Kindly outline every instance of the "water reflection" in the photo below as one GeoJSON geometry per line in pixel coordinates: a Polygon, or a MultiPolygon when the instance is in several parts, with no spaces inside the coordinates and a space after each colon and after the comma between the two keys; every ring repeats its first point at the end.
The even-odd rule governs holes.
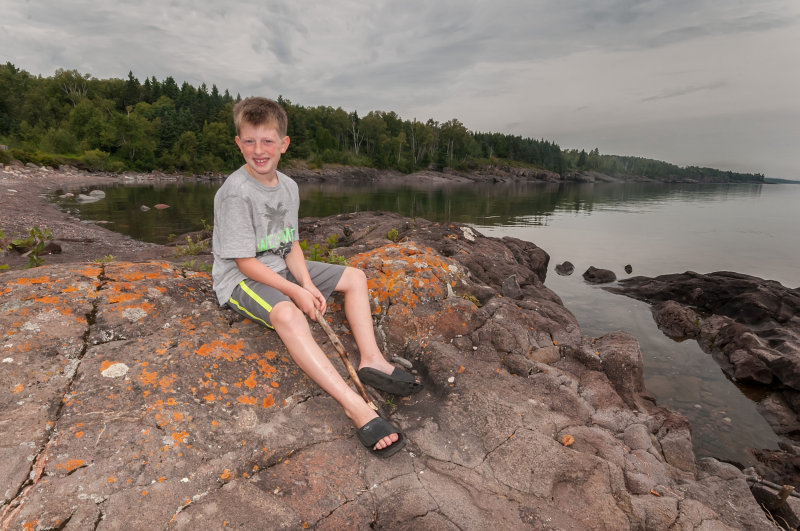
{"type": "MultiPolygon", "coordinates": [[[[548,226],[553,215],[557,213],[591,214],[595,211],[643,213],[666,203],[703,203],[728,200],[735,197],[759,197],[762,185],[673,185],[658,183],[605,184],[541,183],[495,183],[412,186],[371,182],[350,183],[300,184],[300,216],[321,217],[346,212],[373,210],[393,211],[408,217],[419,217],[443,223],[456,221],[484,226],[548,226]]],[[[197,182],[176,184],[121,185],[103,188],[107,195],[106,200],[88,204],[79,204],[74,200],[55,199],[62,207],[76,213],[83,219],[108,222],[112,229],[145,241],[164,243],[170,234],[179,234],[202,228],[203,220],[210,224],[213,219],[213,197],[220,183],[197,182]],[[159,203],[171,205],[169,209],[143,212],[141,206],[151,207],[159,203]]]]}

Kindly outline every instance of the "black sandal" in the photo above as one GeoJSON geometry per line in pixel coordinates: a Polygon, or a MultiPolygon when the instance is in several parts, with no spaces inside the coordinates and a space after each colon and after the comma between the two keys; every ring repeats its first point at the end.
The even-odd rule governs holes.
{"type": "Polygon", "coordinates": [[[406,396],[418,392],[422,389],[422,384],[415,379],[412,375],[396,367],[391,375],[370,367],[365,367],[357,371],[357,375],[362,382],[381,391],[401,396],[406,396]]]}
{"type": "Polygon", "coordinates": [[[386,420],[379,416],[370,421],[356,431],[357,436],[363,445],[369,449],[375,455],[386,458],[393,455],[403,448],[407,442],[405,436],[401,431],[386,420]],[[389,446],[378,450],[374,449],[375,444],[383,438],[394,433],[398,434],[398,440],[393,443],[389,446]]]}

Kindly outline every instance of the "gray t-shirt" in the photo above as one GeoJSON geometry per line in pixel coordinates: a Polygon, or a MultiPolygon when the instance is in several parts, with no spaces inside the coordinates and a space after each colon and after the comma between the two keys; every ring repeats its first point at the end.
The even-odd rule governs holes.
{"type": "Polygon", "coordinates": [[[229,176],[217,192],[214,201],[214,225],[212,245],[214,260],[212,272],[214,289],[221,306],[226,304],[235,286],[247,277],[239,271],[234,259],[239,258],[257,257],[260,261],[276,272],[286,269],[285,258],[298,238],[298,214],[299,202],[298,185],[290,178],[278,171],[278,184],[273,187],[265,186],[252,177],[243,166],[229,176]]]}

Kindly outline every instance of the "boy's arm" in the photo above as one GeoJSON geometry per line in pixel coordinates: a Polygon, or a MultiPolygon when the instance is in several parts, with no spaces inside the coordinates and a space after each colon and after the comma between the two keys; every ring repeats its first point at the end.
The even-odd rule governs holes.
{"type": "MultiPolygon", "coordinates": [[[[315,308],[324,313],[325,302],[318,290],[313,285],[303,262],[307,284],[299,285],[289,281],[262,263],[255,257],[234,259],[240,271],[249,278],[277,289],[291,298],[294,303],[307,315],[312,319],[315,319],[315,308]],[[310,290],[307,286],[311,286],[310,290]]],[[[290,271],[295,275],[295,271],[290,267],[290,271]]],[[[299,253],[302,257],[302,249],[299,253]]],[[[287,255],[287,267],[289,262],[287,255]]]]}
{"type": "MultiPolygon", "coordinates": [[[[301,286],[314,296],[315,302],[314,307],[324,314],[326,307],[326,303],[325,299],[321,293],[311,280],[306,264],[305,257],[298,241],[294,241],[292,249],[286,257],[285,262],[289,270],[301,286]]],[[[313,310],[309,315],[312,320],[315,318],[313,310]]]]}

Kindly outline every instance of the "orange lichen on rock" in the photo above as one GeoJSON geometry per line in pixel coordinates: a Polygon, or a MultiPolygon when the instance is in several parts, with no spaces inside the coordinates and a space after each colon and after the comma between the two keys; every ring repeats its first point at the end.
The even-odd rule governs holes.
{"type": "Polygon", "coordinates": [[[88,266],[81,269],[77,271],[82,275],[91,278],[95,278],[99,276],[102,272],[102,267],[94,266],[88,266]]]}
{"type": "Polygon", "coordinates": [[[399,244],[391,244],[354,256],[350,261],[351,265],[363,269],[368,277],[368,285],[373,301],[373,313],[384,313],[390,305],[399,303],[414,308],[421,302],[446,298],[448,292],[447,286],[451,284],[459,269],[453,267],[430,248],[420,248],[409,242],[403,242],[399,244]]]}
{"type": "Polygon", "coordinates": [[[50,295],[40,297],[32,299],[36,302],[44,304],[53,305],[60,303],[62,301],[58,297],[50,295]]]}
{"type": "Polygon", "coordinates": [[[202,345],[195,351],[198,355],[203,357],[211,355],[215,356],[217,358],[223,358],[229,361],[234,361],[242,356],[242,351],[244,347],[244,343],[242,340],[232,343],[228,343],[218,339],[202,345]]]}
{"type": "Polygon", "coordinates": [[[237,399],[237,401],[243,404],[250,405],[254,405],[257,403],[257,399],[254,397],[246,395],[240,395],[237,399]]]}
{"type": "Polygon", "coordinates": [[[244,380],[244,385],[249,388],[252,389],[257,385],[256,377],[256,373],[255,371],[251,371],[251,372],[247,379],[244,380]]]}
{"type": "Polygon", "coordinates": [[[29,278],[20,278],[15,280],[14,283],[18,285],[25,285],[44,284],[53,282],[49,277],[45,276],[29,278]]]}
{"type": "Polygon", "coordinates": [[[158,373],[155,371],[148,371],[144,368],[138,378],[139,381],[146,385],[156,386],[158,381],[158,373]]]}
{"type": "Polygon", "coordinates": [[[81,459],[71,459],[66,462],[57,464],[56,468],[64,470],[68,472],[71,472],[81,467],[85,464],[85,461],[81,459]]]}
{"type": "Polygon", "coordinates": [[[564,434],[561,439],[561,442],[563,446],[568,447],[574,444],[575,440],[573,436],[568,434],[564,434]]]}

